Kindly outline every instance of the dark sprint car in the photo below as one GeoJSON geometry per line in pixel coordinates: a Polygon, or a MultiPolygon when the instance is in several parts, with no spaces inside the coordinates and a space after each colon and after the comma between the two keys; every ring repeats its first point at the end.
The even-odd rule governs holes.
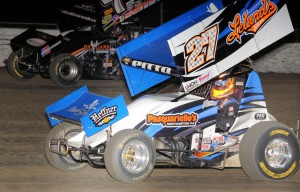
{"type": "Polygon", "coordinates": [[[47,107],[46,112],[52,128],[45,141],[45,153],[48,161],[53,167],[65,171],[77,171],[89,165],[96,167],[104,166],[110,175],[119,182],[136,183],[144,180],[151,175],[154,167],[159,163],[166,163],[182,167],[194,168],[205,167],[223,169],[227,167],[241,167],[248,176],[255,180],[282,180],[290,178],[297,172],[300,164],[300,144],[294,130],[276,120],[268,111],[259,76],[247,58],[290,33],[294,30],[284,0],[238,0],[229,3],[223,0],[209,0],[190,11],[117,48],[117,52],[131,96],[140,96],[127,105],[122,95],[112,98],[92,93],[84,86],[47,107]],[[172,78],[179,78],[182,84],[178,92],[170,93],[142,94],[155,86],[172,78]]]}
{"type": "Polygon", "coordinates": [[[50,77],[55,84],[62,87],[75,85],[81,78],[83,73],[87,73],[90,77],[98,79],[118,79],[123,77],[122,71],[115,51],[118,46],[138,36],[143,32],[143,27],[136,17],[131,17],[138,12],[157,2],[156,0],[130,1],[124,0],[121,4],[117,4],[112,1],[74,1],[72,5],[61,6],[58,10],[61,15],[59,22],[60,31],[66,33],[54,36],[33,28],[27,30],[11,40],[11,46],[13,51],[8,58],[7,65],[7,69],[11,76],[17,79],[31,79],[37,72],[45,77],[50,77]]]}

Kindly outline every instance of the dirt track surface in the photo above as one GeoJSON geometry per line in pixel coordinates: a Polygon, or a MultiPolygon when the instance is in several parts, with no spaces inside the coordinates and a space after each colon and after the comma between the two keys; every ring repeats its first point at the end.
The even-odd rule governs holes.
{"type": "MultiPolygon", "coordinates": [[[[62,191],[70,192],[129,191],[211,191],[267,191],[278,192],[286,191],[300,192],[300,170],[290,180],[278,182],[251,181],[240,168],[227,168],[222,171],[214,169],[187,169],[165,168],[155,168],[151,176],[144,182],[132,185],[120,183],[112,179],[104,169],[97,169],[89,167],[79,172],[72,173],[59,171],[51,167],[44,156],[43,147],[46,136],[51,129],[44,113],[46,107],[84,85],[88,86],[90,92],[111,97],[123,94],[128,105],[131,101],[124,81],[100,80],[82,80],[76,87],[62,89],[55,86],[50,79],[45,79],[37,76],[28,81],[16,81],[9,76],[5,68],[0,68],[0,188],[0,192],[52,192],[62,191]]],[[[277,120],[291,127],[295,128],[300,115],[300,74],[260,74],[269,112],[275,116],[277,120]]]]}

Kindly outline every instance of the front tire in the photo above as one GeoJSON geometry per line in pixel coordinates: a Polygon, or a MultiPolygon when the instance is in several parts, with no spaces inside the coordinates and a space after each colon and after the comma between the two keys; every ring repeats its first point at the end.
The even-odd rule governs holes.
{"type": "MultiPolygon", "coordinates": [[[[56,125],[56,126],[52,128],[48,135],[46,139],[45,145],[44,147],[45,155],[49,163],[55,168],[64,171],[68,172],[73,171],[78,171],[84,168],[89,164],[85,163],[79,163],[74,161],[74,159],[80,160],[80,155],[79,151],[72,151],[68,154],[66,156],[60,155],[49,150],[51,146],[53,150],[57,148],[57,146],[52,146],[48,143],[50,143],[52,139],[58,139],[63,138],[63,129],[59,126],[61,125],[56,125]]],[[[66,140],[77,134],[81,132],[81,130],[79,126],[72,124],[64,122],[62,122],[62,126],[64,127],[65,131],[65,138],[66,140]]],[[[65,151],[64,146],[62,146],[60,150],[65,151]]]]}
{"type": "Polygon", "coordinates": [[[29,52],[25,50],[20,49],[15,52],[13,52],[9,55],[6,66],[8,73],[15,79],[19,80],[26,79],[30,79],[34,77],[35,75],[36,74],[27,71],[28,67],[19,63],[22,59],[30,54],[29,52]]]}
{"type": "Polygon", "coordinates": [[[108,142],[105,151],[105,156],[104,156],[106,168],[109,174],[115,179],[122,182],[131,183],[135,183],[140,182],[144,180],[149,177],[152,172],[155,165],[156,158],[156,154],[154,145],[150,138],[143,132],[138,130],[131,129],[127,129],[117,132],[108,142]]]}
{"type": "Polygon", "coordinates": [[[73,86],[81,79],[82,73],[82,67],[80,63],[75,57],[70,54],[66,53],[62,53],[54,57],[54,58],[50,65],[49,71],[50,77],[53,82],[60,87],[69,87],[73,86]]]}
{"type": "Polygon", "coordinates": [[[255,125],[248,130],[243,137],[240,144],[239,154],[240,160],[241,165],[244,172],[251,178],[255,180],[283,180],[292,177],[297,171],[299,167],[300,159],[300,151],[299,142],[294,132],[290,128],[283,124],[278,122],[268,121],[266,122],[261,122],[255,125]]]}

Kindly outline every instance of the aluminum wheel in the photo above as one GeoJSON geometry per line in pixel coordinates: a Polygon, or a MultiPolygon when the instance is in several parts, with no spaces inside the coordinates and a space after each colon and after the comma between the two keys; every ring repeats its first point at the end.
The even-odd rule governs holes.
{"type": "Polygon", "coordinates": [[[66,61],[66,62],[62,64],[59,68],[59,74],[62,79],[68,81],[75,79],[78,74],[78,68],[76,64],[74,62],[66,61]]]}
{"type": "Polygon", "coordinates": [[[61,87],[68,87],[73,86],[80,80],[82,73],[82,68],[81,64],[78,59],[70,54],[66,53],[62,53],[54,57],[52,62],[50,64],[49,73],[52,81],[57,85],[61,87]]]}
{"type": "Polygon", "coordinates": [[[104,160],[106,168],[109,174],[115,179],[122,182],[131,183],[135,183],[140,182],[144,180],[149,177],[153,170],[155,164],[156,158],[156,152],[154,144],[151,138],[143,132],[139,130],[131,129],[126,129],[119,131],[111,137],[108,141],[105,149],[104,160]]]}
{"type": "Polygon", "coordinates": [[[122,152],[122,164],[127,171],[134,174],[137,173],[138,173],[144,170],[148,164],[150,158],[149,151],[147,147],[143,142],[136,140],[129,142],[124,148],[122,152]]]}
{"type": "Polygon", "coordinates": [[[298,139],[296,135],[291,128],[279,122],[275,121],[262,121],[249,128],[243,137],[240,144],[239,149],[239,157],[242,169],[249,177],[255,180],[282,180],[287,179],[293,176],[297,171],[299,167],[300,163],[300,154],[299,156],[300,147],[298,139]]]}
{"type": "MultiPolygon", "coordinates": [[[[73,157],[76,160],[80,160],[80,151],[69,151],[69,154],[70,152],[72,156],[71,158],[70,154],[65,155],[67,156],[62,156],[67,162],[72,163],[74,162],[73,157]]],[[[68,134],[65,139],[67,140],[78,134],[80,132],[72,132],[68,134]]],[[[66,150],[65,146],[61,146],[64,148],[62,149],[60,149],[64,152],[66,152],[67,148],[66,150]]]]}
{"type": "Polygon", "coordinates": [[[271,140],[266,147],[265,152],[265,157],[267,164],[273,168],[281,168],[285,167],[285,165],[291,161],[292,152],[291,150],[288,142],[282,139],[273,139],[275,140],[271,140]]]}

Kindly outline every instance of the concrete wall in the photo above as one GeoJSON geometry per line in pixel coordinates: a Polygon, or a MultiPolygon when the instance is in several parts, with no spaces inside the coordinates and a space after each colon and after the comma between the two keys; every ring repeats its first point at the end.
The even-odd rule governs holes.
{"type": "MultiPolygon", "coordinates": [[[[283,42],[280,45],[266,51],[264,51],[258,55],[256,55],[250,59],[254,60],[255,69],[259,72],[265,73],[269,72],[282,73],[300,73],[300,43],[283,42]]],[[[11,51],[10,44],[10,39],[21,33],[28,28],[0,28],[0,67],[5,67],[5,63],[11,51]]],[[[38,29],[40,30],[53,35],[58,35],[59,31],[55,29],[38,29]]]]}

